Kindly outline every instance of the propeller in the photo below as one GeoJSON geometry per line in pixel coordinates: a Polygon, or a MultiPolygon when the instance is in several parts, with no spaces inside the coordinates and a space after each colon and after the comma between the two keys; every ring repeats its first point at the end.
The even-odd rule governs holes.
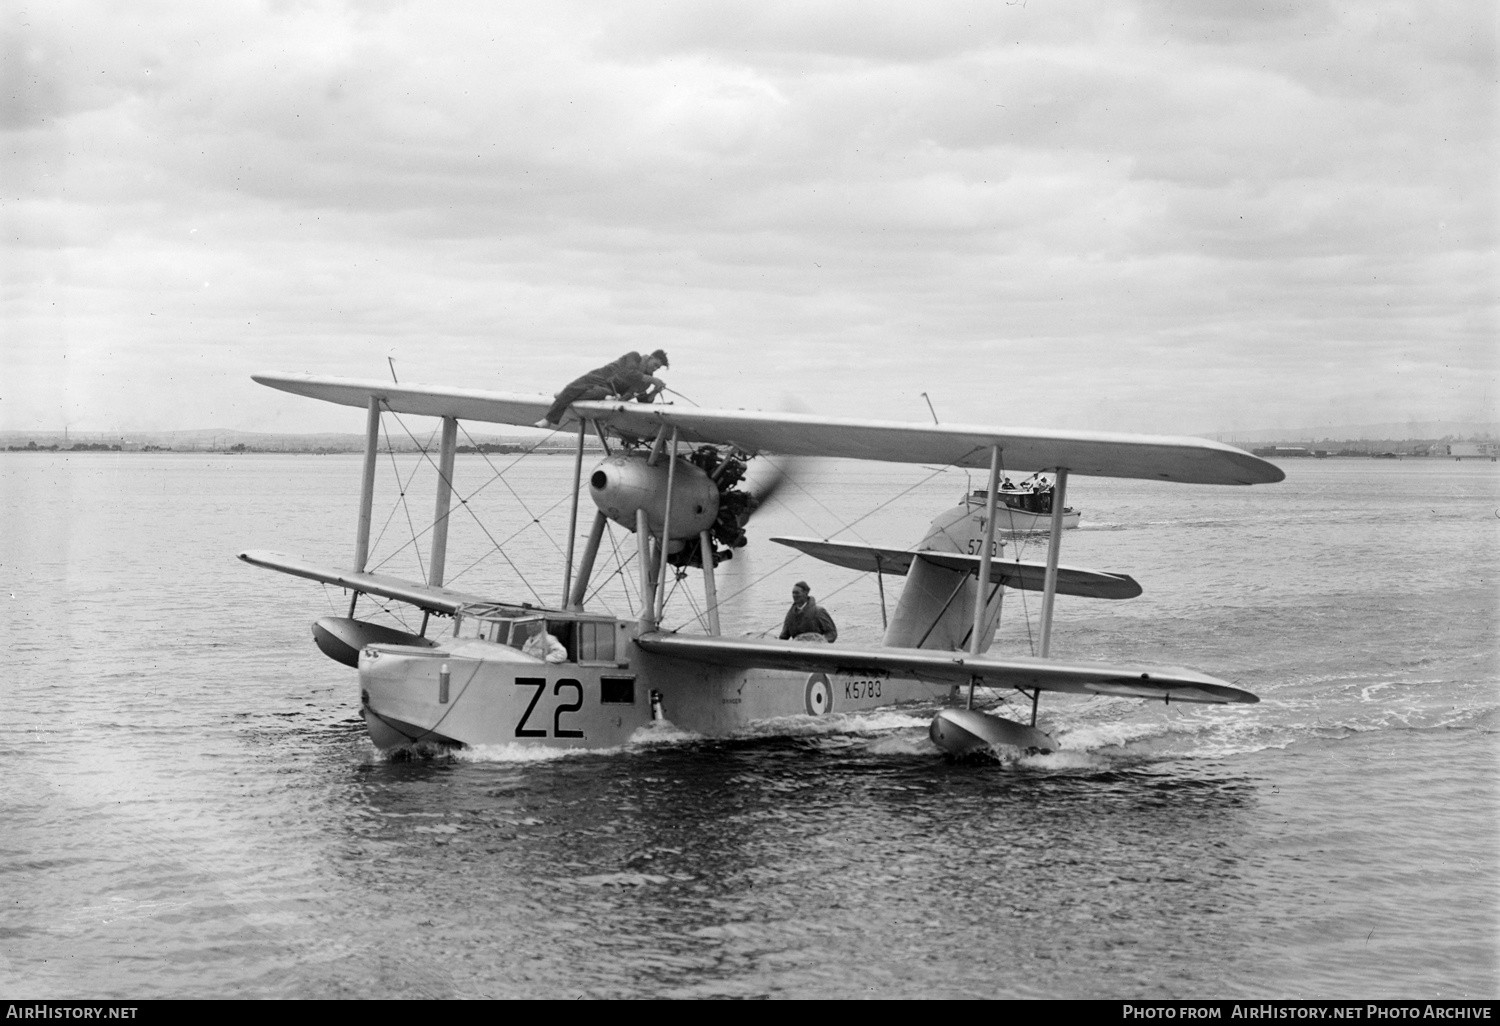
{"type": "MultiPolygon", "coordinates": [[[[768,503],[788,484],[798,484],[804,475],[805,463],[804,458],[793,456],[783,456],[776,462],[765,460],[753,465],[757,473],[746,473],[744,491],[748,498],[737,521],[742,532],[756,511],[768,503]]],[[[806,404],[791,396],[784,396],[781,403],[782,413],[806,413],[810,411],[806,404]]]]}
{"type": "Polygon", "coordinates": [[[739,486],[721,497],[721,512],[727,503],[733,510],[722,522],[729,530],[716,532],[716,556],[718,583],[719,615],[726,623],[761,624],[774,633],[781,621],[777,603],[760,586],[755,547],[747,547],[747,528],[779,495],[783,500],[789,496],[783,490],[796,485],[803,476],[803,460],[779,457],[774,460],[764,458],[750,461],[748,470],[739,486]]]}
{"type": "MultiPolygon", "coordinates": [[[[748,541],[745,529],[757,511],[770,502],[779,491],[796,478],[799,461],[789,457],[776,464],[764,463],[757,465],[758,473],[749,474],[746,460],[736,451],[722,451],[712,446],[702,446],[689,455],[689,460],[706,473],[719,490],[719,509],[717,519],[709,530],[715,550],[714,560],[716,565],[734,557],[735,550],[745,547],[748,541]]],[[[703,557],[698,544],[690,543],[669,559],[674,565],[702,567],[703,557]]]]}
{"type": "MultiPolygon", "coordinates": [[[[789,484],[796,484],[803,474],[804,462],[795,456],[755,461],[732,448],[721,450],[712,446],[702,446],[689,456],[690,461],[706,473],[719,489],[719,514],[709,533],[713,552],[707,557],[712,566],[722,566],[726,561],[734,560],[721,583],[719,615],[748,622],[755,612],[746,607],[752,601],[751,589],[756,579],[747,559],[734,559],[736,551],[747,546],[746,528],[752,519],[789,484]]],[[[692,542],[668,559],[680,568],[688,566],[703,567],[705,562],[700,542],[692,542]]],[[[789,401],[783,404],[789,412],[804,412],[789,401]]]]}
{"type": "Polygon", "coordinates": [[[747,477],[745,491],[749,498],[745,511],[740,521],[741,528],[745,527],[755,512],[771,501],[777,494],[789,484],[797,484],[802,476],[803,460],[799,457],[783,457],[779,463],[765,463],[761,472],[747,477]]]}

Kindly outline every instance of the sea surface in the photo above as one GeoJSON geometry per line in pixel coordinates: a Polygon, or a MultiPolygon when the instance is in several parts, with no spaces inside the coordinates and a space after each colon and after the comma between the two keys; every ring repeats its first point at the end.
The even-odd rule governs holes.
{"type": "MultiPolygon", "coordinates": [[[[1044,696],[1040,722],[1063,746],[1052,756],[952,762],[926,740],[934,705],[771,723],[731,738],[701,738],[662,724],[620,750],[564,755],[507,748],[396,760],[375,752],[357,715],[357,677],[313,648],[309,621],[349,607],[339,590],[253,568],[234,558],[242,548],[271,548],[346,567],[352,560],[360,470],[358,456],[95,453],[0,453],[0,641],[0,998],[199,998],[513,997],[1494,998],[1500,995],[1500,644],[1500,465],[1476,461],[1290,460],[1283,484],[1231,489],[1075,477],[1067,496],[1084,520],[1064,537],[1063,562],[1135,575],[1146,594],[1126,602],[1059,598],[1053,654],[1191,665],[1263,696],[1254,707],[1167,706],[1124,699],[1044,696]]],[[[806,578],[851,641],[879,639],[882,600],[872,578],[820,564],[767,540],[778,533],[906,546],[982,476],[935,468],[842,463],[802,465],[751,525],[752,542],[723,570],[727,633],[775,633],[793,581],[806,578]]],[[[562,589],[573,459],[461,456],[447,582],[500,597],[555,602],[562,589]]],[[[382,457],[373,560],[385,573],[421,574],[433,506],[430,465],[414,456],[382,457]]],[[[1031,652],[1038,604],[1034,594],[1006,600],[999,649],[1031,652]]],[[[617,563],[601,559],[598,607],[632,613],[617,563]]],[[[687,580],[669,606],[669,624],[691,627],[687,580]]],[[[630,536],[614,531],[605,552],[629,557],[630,536]]]]}

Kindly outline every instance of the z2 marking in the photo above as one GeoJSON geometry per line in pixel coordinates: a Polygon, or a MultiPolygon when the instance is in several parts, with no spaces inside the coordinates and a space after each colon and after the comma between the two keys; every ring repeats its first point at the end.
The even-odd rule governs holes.
{"type": "Polygon", "coordinates": [[[584,734],[582,730],[562,728],[562,717],[565,712],[575,712],[583,707],[583,688],[580,682],[575,679],[565,678],[557,681],[554,686],[553,695],[560,695],[562,690],[566,686],[574,689],[576,700],[571,704],[559,705],[555,711],[554,718],[554,737],[584,738],[584,734]]]}
{"type": "MultiPolygon", "coordinates": [[[[560,738],[584,738],[583,730],[564,728],[562,721],[564,713],[576,712],[583,707],[583,686],[577,679],[565,678],[556,681],[553,687],[553,696],[560,696],[564,688],[571,688],[574,693],[574,702],[557,705],[554,714],[552,736],[560,738]]],[[[517,677],[514,682],[517,686],[534,688],[534,692],[515,728],[514,736],[520,738],[548,737],[546,728],[528,728],[527,724],[546,688],[546,679],[537,677],[517,677]]]]}

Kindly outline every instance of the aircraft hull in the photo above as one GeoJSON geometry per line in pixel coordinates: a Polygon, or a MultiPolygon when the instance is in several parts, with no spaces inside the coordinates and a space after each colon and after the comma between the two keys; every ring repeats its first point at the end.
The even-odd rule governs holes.
{"type": "Polygon", "coordinates": [[[615,664],[545,663],[522,655],[507,646],[480,641],[457,641],[437,648],[377,644],[365,647],[359,661],[362,709],[373,742],[382,749],[425,743],[472,746],[521,745],[571,749],[614,748],[625,744],[660,720],[684,731],[711,736],[731,735],[762,721],[857,712],[946,695],[950,688],[901,678],[725,668],[653,655],[632,647],[626,660],[615,664]]]}
{"type": "Polygon", "coordinates": [[[367,705],[361,711],[372,740],[379,749],[386,750],[421,744],[443,747],[461,747],[460,743],[447,736],[419,726],[390,718],[385,718],[376,713],[367,705]]]}

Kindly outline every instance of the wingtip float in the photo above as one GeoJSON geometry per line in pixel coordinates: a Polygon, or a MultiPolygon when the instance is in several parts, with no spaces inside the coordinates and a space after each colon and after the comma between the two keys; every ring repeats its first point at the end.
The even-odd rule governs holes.
{"type": "Polygon", "coordinates": [[[548,396],[305,375],[257,374],[254,381],[280,390],[366,410],[366,446],[354,565],[343,571],[279,553],[250,550],[239,555],[247,563],[346,589],[351,598],[347,616],[321,618],[313,629],[319,650],[359,672],[361,710],[377,746],[522,744],[558,747],[614,747],[664,715],[681,728],[714,736],[776,717],[856,712],[908,702],[961,699],[934,719],[929,735],[941,749],[956,753],[987,745],[1050,751],[1056,743],[1035,725],[1042,691],[1219,704],[1256,701],[1255,696],[1197,671],[1049,659],[1054,596],[1059,593],[1118,600],[1140,595],[1141,586],[1127,575],[1060,565],[1068,480],[1077,474],[1232,486],[1280,481],[1282,470],[1241,450],[1205,439],[924,424],[660,406],[611,398],[574,401],[558,423],[576,431],[578,465],[589,433],[606,448],[598,469],[575,478],[563,587],[557,605],[542,607],[443,587],[457,421],[531,426],[553,406],[548,396]],[[880,646],[732,639],[721,630],[714,569],[742,545],[755,502],[740,487],[747,462],[762,453],[989,468],[989,485],[938,516],[918,546],[902,550],[813,539],[774,539],[830,563],[906,578],[880,646]],[[438,492],[426,581],[411,581],[366,571],[381,418],[407,415],[442,419],[438,492]],[[628,619],[584,607],[604,531],[611,522],[637,535],[629,566],[640,614],[628,619]],[[1007,589],[1041,591],[1040,656],[1002,658],[989,652],[1007,589]],[[702,571],[701,634],[662,632],[670,567],[702,571]],[[1004,558],[1005,534],[1019,522],[1006,511],[1031,514],[1028,527],[1046,526],[1049,547],[1045,563],[1004,558]],[[364,594],[409,605],[423,612],[421,631],[400,630],[355,617],[364,594]],[[1015,723],[971,707],[977,686],[1020,693],[1033,703],[1030,724],[1015,723]],[[597,509],[576,562],[579,499],[585,490],[597,509]],[[1034,471],[1034,501],[1001,477],[1002,466],[1034,471]],[[440,635],[428,631],[433,616],[452,620],[440,635]]]}

